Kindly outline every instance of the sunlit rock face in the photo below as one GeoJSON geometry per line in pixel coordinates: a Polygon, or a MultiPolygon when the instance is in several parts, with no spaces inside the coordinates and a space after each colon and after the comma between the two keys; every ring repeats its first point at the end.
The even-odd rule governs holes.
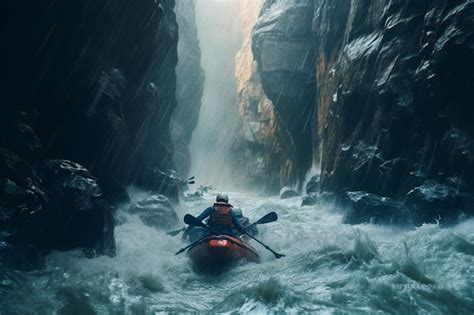
{"type": "Polygon", "coordinates": [[[349,2],[315,1],[313,24],[314,47],[317,59],[316,65],[318,134],[322,141],[322,170],[321,179],[323,189],[337,192],[362,190],[384,196],[409,200],[408,205],[412,212],[419,212],[413,220],[420,222],[433,222],[439,215],[443,218],[463,212],[474,212],[474,205],[460,207],[468,197],[463,194],[472,190],[474,172],[473,145],[473,120],[474,75],[471,70],[474,65],[474,4],[470,1],[394,1],[385,3],[365,1],[349,2]],[[426,190],[421,185],[430,179],[430,187],[442,187],[451,192],[444,197],[436,196],[448,209],[441,210],[438,206],[427,207],[424,199],[434,199],[417,192],[426,190]],[[455,201],[457,195],[446,186],[458,189],[458,195],[463,201],[455,201]]]}
{"type": "Polygon", "coordinates": [[[201,53],[196,25],[195,6],[196,4],[194,0],[177,0],[175,10],[179,31],[178,54],[178,63],[176,68],[177,82],[176,90],[177,106],[173,113],[171,123],[171,132],[174,148],[174,152],[173,157],[178,171],[181,176],[186,177],[189,175],[191,161],[189,147],[193,131],[197,123],[201,104],[205,76],[201,64],[201,53]]]}
{"type": "Polygon", "coordinates": [[[234,154],[239,157],[242,180],[254,187],[269,193],[279,193],[280,187],[295,180],[294,163],[295,158],[291,154],[291,139],[276,113],[271,100],[266,95],[263,90],[260,76],[257,70],[257,64],[254,60],[251,48],[253,29],[264,1],[240,0],[240,8],[242,31],[242,46],[235,58],[235,70],[239,109],[239,117],[241,121],[239,138],[234,154]]]}
{"type": "Polygon", "coordinates": [[[121,0],[117,1],[42,2],[34,1],[9,1],[7,27],[8,65],[7,100],[6,109],[2,108],[2,127],[28,120],[27,124],[35,130],[48,156],[65,158],[80,162],[99,178],[105,191],[112,196],[117,197],[123,184],[135,181],[147,168],[156,167],[165,169],[172,167],[170,139],[168,128],[171,113],[176,104],[175,91],[175,68],[177,61],[176,47],[178,39],[173,0],[150,1],[142,0],[130,2],[121,0]]]}
{"type": "Polygon", "coordinates": [[[311,23],[313,15],[313,1],[267,1],[264,4],[254,29],[252,41],[252,51],[257,62],[263,88],[268,98],[273,102],[276,118],[282,121],[280,127],[289,134],[290,141],[284,144],[285,155],[293,157],[288,166],[292,176],[284,184],[294,184],[303,180],[304,175],[311,165],[313,148],[312,140],[312,132],[315,95],[314,70],[314,57],[312,43],[311,23]]]}

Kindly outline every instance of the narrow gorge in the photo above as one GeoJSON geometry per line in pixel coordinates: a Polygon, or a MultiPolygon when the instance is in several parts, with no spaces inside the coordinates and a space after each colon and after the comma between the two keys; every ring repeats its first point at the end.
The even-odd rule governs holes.
{"type": "Polygon", "coordinates": [[[472,314],[474,310],[474,106],[474,4],[473,0],[391,1],[253,0],[84,0],[73,2],[7,1],[5,24],[7,77],[1,91],[7,96],[0,110],[0,314],[58,313],[62,314],[243,313],[445,313],[472,314]],[[219,191],[230,195],[230,202],[254,222],[272,210],[278,213],[278,222],[259,227],[259,238],[287,257],[275,259],[255,243],[263,262],[239,266],[218,278],[195,274],[186,256],[173,255],[184,243],[180,236],[170,236],[169,231],[181,228],[184,214],[196,215],[213,203],[219,191]]]}

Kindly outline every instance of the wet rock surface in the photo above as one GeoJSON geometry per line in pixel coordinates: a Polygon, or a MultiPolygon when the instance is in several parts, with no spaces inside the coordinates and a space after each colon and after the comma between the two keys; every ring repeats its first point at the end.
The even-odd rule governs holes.
{"type": "Polygon", "coordinates": [[[286,199],[295,197],[299,196],[299,193],[293,189],[289,187],[283,187],[280,192],[280,199],[286,199]]]}
{"type": "Polygon", "coordinates": [[[175,94],[178,32],[174,10],[174,1],[168,0],[152,1],[140,0],[131,5],[126,1],[101,4],[90,1],[75,3],[52,3],[47,5],[33,1],[9,1],[8,9],[10,13],[6,26],[8,53],[8,82],[5,91],[7,103],[2,109],[1,128],[4,146],[28,160],[38,159],[43,154],[49,157],[57,157],[79,162],[92,172],[100,181],[105,194],[111,199],[123,200],[123,186],[132,182],[149,167],[173,168],[169,123],[171,114],[176,104],[175,94]]]}
{"type": "Polygon", "coordinates": [[[66,160],[45,160],[38,169],[31,169],[34,175],[30,177],[19,178],[20,173],[16,173],[15,178],[0,178],[0,224],[2,231],[1,235],[0,264],[5,267],[27,270],[37,269],[44,267],[45,260],[44,255],[53,250],[83,249],[86,255],[91,256],[106,254],[115,255],[114,227],[111,207],[105,199],[95,178],[84,168],[80,165],[66,160]]]}
{"type": "MultiPolygon", "coordinates": [[[[173,0],[129,2],[123,1],[99,4],[92,1],[76,3],[51,3],[47,5],[33,1],[8,1],[9,18],[6,23],[8,63],[7,67],[8,79],[4,94],[7,98],[0,117],[0,219],[1,231],[0,266],[29,270],[44,267],[44,256],[52,250],[82,249],[87,256],[115,254],[114,227],[110,202],[115,203],[129,201],[124,186],[145,178],[149,169],[174,169],[169,128],[170,116],[176,104],[175,94],[178,33],[173,0]]],[[[152,188],[178,200],[177,186],[169,183],[169,176],[154,176],[148,183],[152,188]]]]}
{"type": "Polygon", "coordinates": [[[167,197],[162,195],[153,195],[133,204],[128,208],[128,212],[133,214],[137,214],[144,224],[148,226],[166,230],[175,227],[178,223],[178,218],[173,205],[167,197]]]}
{"type": "MultiPolygon", "coordinates": [[[[473,69],[474,3],[466,0],[453,1],[387,2],[337,2],[326,0],[304,1],[274,1],[266,0],[253,35],[253,49],[265,92],[286,125],[292,121],[297,124],[292,108],[310,119],[311,135],[304,148],[295,143],[296,157],[309,156],[304,151],[311,142],[313,156],[321,155],[321,190],[338,194],[339,199],[346,198],[346,192],[359,191],[404,202],[407,194],[427,181],[436,181],[442,184],[454,178],[463,183],[464,192],[457,192],[461,199],[473,197],[473,147],[474,131],[472,127],[474,79],[473,69]],[[293,99],[290,106],[284,106],[293,93],[304,96],[307,85],[315,94],[314,101],[306,105],[293,99]],[[304,62],[297,62],[303,45],[310,45],[304,62]],[[303,73],[310,79],[295,86],[286,79],[296,83],[303,73]],[[305,69],[305,63],[309,59],[312,65],[305,69]],[[276,92],[280,99],[273,98],[276,92]]],[[[439,200],[438,205],[429,207],[410,205],[418,209],[425,209],[426,214],[413,219],[418,224],[435,217],[441,207],[456,203],[439,200]]],[[[460,213],[456,207],[443,211],[444,217],[456,218],[460,213]]],[[[362,207],[356,206],[353,211],[368,220],[362,207]]],[[[373,211],[374,216],[385,222],[383,212],[373,211]]],[[[410,200],[419,189],[411,193],[410,200]]]]}
{"type": "Polygon", "coordinates": [[[318,203],[318,194],[314,192],[311,192],[303,196],[302,202],[301,206],[305,206],[314,205],[318,203]]]}
{"type": "Polygon", "coordinates": [[[353,192],[346,192],[342,200],[342,203],[345,208],[344,221],[345,223],[356,224],[367,222],[378,224],[412,224],[410,213],[403,203],[394,201],[392,199],[361,191],[355,191],[353,192]]]}
{"type": "Polygon", "coordinates": [[[320,191],[320,176],[319,174],[317,175],[312,176],[306,185],[306,193],[316,193],[320,191]]]}
{"type": "Polygon", "coordinates": [[[433,222],[435,219],[442,223],[452,223],[467,215],[474,215],[474,197],[469,194],[461,192],[452,187],[432,181],[429,181],[409,191],[406,197],[406,204],[413,210],[413,215],[417,218],[418,222],[433,222]]]}
{"type": "Polygon", "coordinates": [[[176,171],[172,170],[163,170],[156,168],[149,168],[142,175],[135,183],[139,187],[152,192],[153,193],[158,193],[164,195],[176,203],[179,203],[179,199],[181,188],[187,183],[183,179],[179,177],[176,171]]]}

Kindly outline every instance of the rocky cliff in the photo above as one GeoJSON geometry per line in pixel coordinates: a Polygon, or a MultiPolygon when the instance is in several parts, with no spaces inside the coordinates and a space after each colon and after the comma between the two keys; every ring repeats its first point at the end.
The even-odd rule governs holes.
{"type": "Polygon", "coordinates": [[[82,247],[88,255],[103,254],[113,255],[115,250],[111,201],[124,200],[124,184],[135,183],[176,197],[176,182],[167,170],[173,167],[169,126],[170,116],[176,104],[175,91],[178,35],[173,0],[145,1],[80,1],[76,2],[46,1],[8,1],[6,22],[7,76],[4,101],[0,120],[0,265],[24,269],[39,268],[43,261],[43,255],[54,249],[65,250],[82,247]]]}
{"type": "Polygon", "coordinates": [[[236,82],[238,97],[240,125],[240,132],[235,152],[238,157],[242,178],[250,185],[271,193],[277,193],[282,185],[296,181],[294,162],[295,158],[291,138],[275,110],[272,102],[266,95],[262,87],[261,79],[257,68],[257,64],[254,60],[251,48],[253,29],[264,1],[240,0],[240,10],[242,30],[242,46],[236,56],[235,67],[236,82]]]}
{"type": "Polygon", "coordinates": [[[81,163],[100,179],[105,190],[112,196],[117,196],[123,184],[148,181],[141,178],[145,170],[156,167],[163,169],[172,168],[168,127],[171,113],[176,104],[174,71],[177,61],[176,45],[178,40],[177,27],[174,11],[174,0],[150,1],[143,0],[131,4],[125,1],[83,1],[72,3],[22,1],[9,1],[7,30],[8,38],[8,69],[7,108],[1,116],[8,126],[9,138],[5,140],[7,145],[23,142],[13,126],[17,123],[22,122],[33,128],[40,141],[44,144],[44,155],[69,159],[81,163]]]}
{"type": "Polygon", "coordinates": [[[177,0],[175,9],[177,22],[179,26],[178,59],[176,70],[177,81],[176,90],[177,105],[172,115],[171,126],[173,145],[174,143],[174,160],[178,171],[181,176],[188,177],[191,163],[189,146],[193,131],[197,124],[203,91],[205,75],[201,65],[201,53],[197,31],[196,23],[195,8],[196,4],[194,0],[189,1],[185,0],[177,0]]]}
{"type": "Polygon", "coordinates": [[[382,222],[431,222],[440,216],[445,222],[464,213],[474,213],[473,184],[474,173],[473,110],[472,103],[474,87],[473,60],[474,54],[474,2],[465,0],[409,1],[288,1],[266,0],[253,35],[253,49],[264,89],[295,139],[303,139],[296,149],[301,161],[300,168],[307,168],[309,157],[308,148],[313,148],[313,155],[317,156],[315,149],[321,145],[321,189],[336,193],[347,206],[346,222],[357,222],[371,220],[382,222]],[[314,132],[307,131],[312,124],[314,132]],[[292,120],[297,128],[291,129],[292,120]]]}
{"type": "Polygon", "coordinates": [[[273,104],[276,115],[281,122],[280,127],[288,134],[290,141],[284,145],[286,155],[292,157],[292,163],[282,163],[291,175],[285,180],[287,184],[302,183],[307,170],[311,167],[313,158],[312,132],[314,121],[315,88],[314,77],[314,57],[311,28],[312,14],[314,5],[312,1],[277,1],[264,1],[260,15],[254,27],[252,41],[252,49],[254,57],[257,62],[263,88],[266,94],[273,104]]]}

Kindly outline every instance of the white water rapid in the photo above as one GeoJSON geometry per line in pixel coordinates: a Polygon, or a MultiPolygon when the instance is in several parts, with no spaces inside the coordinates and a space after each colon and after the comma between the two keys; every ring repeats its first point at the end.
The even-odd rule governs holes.
{"type": "MultiPolygon", "coordinates": [[[[161,231],[144,225],[138,217],[122,212],[117,213],[123,222],[116,227],[117,256],[88,259],[81,256],[79,252],[55,252],[49,255],[47,270],[28,273],[9,272],[1,283],[1,314],[149,314],[195,312],[215,312],[268,314],[277,312],[294,313],[364,314],[368,313],[409,314],[471,314],[474,310],[474,219],[445,229],[435,223],[413,228],[388,227],[369,224],[359,225],[341,224],[341,216],[332,205],[300,206],[301,197],[284,200],[260,197],[250,194],[229,192],[232,204],[243,208],[244,214],[255,220],[272,210],[279,214],[278,222],[260,226],[260,239],[277,251],[287,255],[278,261],[260,245],[253,243],[264,259],[262,263],[240,265],[219,276],[206,276],[195,273],[185,255],[174,256],[175,252],[185,245],[179,236],[172,237],[161,231]]],[[[203,200],[183,203],[180,212],[181,218],[184,213],[196,214],[213,202],[214,195],[210,194],[203,200]]],[[[135,198],[143,197],[135,193],[135,198]]]]}

